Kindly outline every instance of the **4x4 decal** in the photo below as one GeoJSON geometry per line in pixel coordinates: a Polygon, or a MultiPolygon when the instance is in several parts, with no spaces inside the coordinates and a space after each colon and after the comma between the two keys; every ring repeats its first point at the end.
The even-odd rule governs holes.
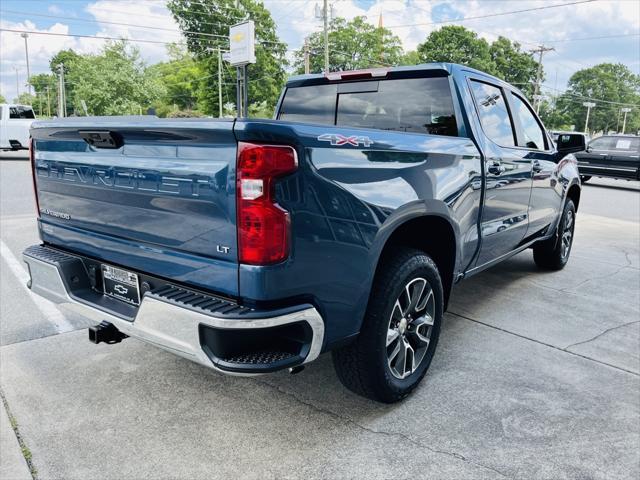
{"type": "Polygon", "coordinates": [[[339,134],[331,134],[327,133],[319,136],[316,138],[320,141],[330,142],[331,145],[336,146],[342,146],[347,145],[358,146],[362,144],[365,147],[369,147],[374,143],[369,137],[365,136],[346,136],[339,134]]]}

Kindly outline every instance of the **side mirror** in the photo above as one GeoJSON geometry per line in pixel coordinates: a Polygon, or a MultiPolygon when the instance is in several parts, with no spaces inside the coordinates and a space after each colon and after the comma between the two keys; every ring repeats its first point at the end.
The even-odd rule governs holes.
{"type": "Polygon", "coordinates": [[[587,146],[585,150],[589,153],[592,152],[593,148],[592,146],[587,146]]]}
{"type": "Polygon", "coordinates": [[[563,134],[558,135],[557,148],[559,159],[566,155],[570,153],[574,153],[586,150],[586,145],[585,138],[583,134],[563,134]]]}

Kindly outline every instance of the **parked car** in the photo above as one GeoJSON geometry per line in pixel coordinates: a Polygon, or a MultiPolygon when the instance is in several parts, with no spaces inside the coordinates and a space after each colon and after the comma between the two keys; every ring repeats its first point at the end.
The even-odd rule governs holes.
{"type": "Polygon", "coordinates": [[[88,333],[93,342],[115,343],[131,335],[224,373],[257,374],[288,368],[295,372],[323,352],[331,351],[337,375],[350,390],[378,401],[395,402],[407,396],[423,378],[433,358],[453,284],[531,247],[535,262],[543,269],[562,269],[569,259],[581,189],[574,152],[584,150],[584,136],[566,134],[556,147],[523,94],[509,84],[476,70],[453,64],[429,64],[424,66],[300,76],[289,79],[273,120],[162,119],[147,117],[80,118],[38,122],[32,127],[32,157],[41,243],[28,248],[22,256],[29,267],[31,291],[101,322],[88,333]]]}
{"type": "Polygon", "coordinates": [[[0,150],[20,150],[28,148],[29,134],[29,130],[36,117],[31,106],[10,104],[0,104],[0,150]]]}
{"type": "Polygon", "coordinates": [[[588,145],[585,151],[575,154],[578,161],[581,178],[583,182],[587,182],[593,176],[632,180],[640,180],[640,137],[633,135],[606,135],[592,140],[588,145]]]}

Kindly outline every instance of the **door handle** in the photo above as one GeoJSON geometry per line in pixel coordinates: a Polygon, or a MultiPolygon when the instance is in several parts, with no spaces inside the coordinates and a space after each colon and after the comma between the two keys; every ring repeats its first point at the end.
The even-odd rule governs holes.
{"type": "Polygon", "coordinates": [[[535,173],[538,173],[542,171],[543,170],[543,166],[537,161],[536,160],[533,164],[532,168],[535,173]]]}
{"type": "Polygon", "coordinates": [[[506,168],[498,161],[491,161],[489,164],[488,169],[487,169],[489,173],[495,175],[499,175],[505,172],[506,168]]]}

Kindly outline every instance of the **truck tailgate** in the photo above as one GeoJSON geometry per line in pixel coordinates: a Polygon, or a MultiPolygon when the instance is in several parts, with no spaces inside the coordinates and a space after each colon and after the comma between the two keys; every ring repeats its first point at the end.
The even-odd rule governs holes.
{"type": "Polygon", "coordinates": [[[232,121],[196,120],[162,120],[152,117],[83,118],[36,123],[31,131],[34,142],[34,167],[40,213],[41,235],[46,242],[143,272],[205,287],[215,284],[218,291],[231,296],[237,295],[238,284],[235,188],[236,145],[232,121]],[[99,148],[86,142],[89,132],[98,132],[116,140],[117,148],[99,148]]]}

